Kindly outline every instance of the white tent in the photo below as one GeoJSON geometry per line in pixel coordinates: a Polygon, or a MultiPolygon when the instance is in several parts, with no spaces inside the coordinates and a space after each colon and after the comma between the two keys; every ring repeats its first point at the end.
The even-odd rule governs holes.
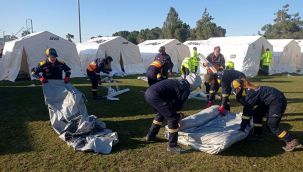
{"type": "Polygon", "coordinates": [[[301,73],[303,73],[303,39],[299,39],[301,40],[296,40],[296,41],[300,47],[301,53],[301,59],[300,57],[298,61],[297,65],[298,63],[297,70],[301,73]]]}
{"type": "Polygon", "coordinates": [[[252,77],[257,75],[259,70],[260,63],[261,57],[264,52],[268,47],[271,51],[272,50],[272,46],[264,37],[260,36],[235,36],[231,37],[225,37],[211,38],[208,40],[210,45],[217,46],[217,45],[221,47],[221,52],[224,56],[226,61],[228,60],[232,60],[234,62],[235,66],[235,70],[242,71],[246,76],[250,76],[252,77]]]}
{"type": "Polygon", "coordinates": [[[5,43],[2,60],[0,63],[0,80],[8,80],[13,81],[17,78],[18,74],[30,74],[31,69],[37,66],[39,62],[45,59],[45,50],[48,48],[55,48],[58,54],[58,59],[64,61],[71,69],[71,77],[82,77],[83,73],[80,67],[80,63],[75,44],[64,39],[56,35],[46,31],[42,32],[34,33],[21,38],[5,43]]]}
{"type": "Polygon", "coordinates": [[[179,72],[179,69],[183,59],[186,57],[190,56],[190,52],[188,47],[182,43],[175,39],[160,39],[156,40],[147,40],[143,42],[138,45],[140,50],[141,56],[143,58],[143,62],[145,69],[146,70],[157,54],[160,47],[163,46],[166,48],[166,53],[170,56],[173,63],[174,63],[173,72],[179,72]]]}
{"type": "Polygon", "coordinates": [[[296,73],[298,68],[297,63],[300,61],[301,57],[300,47],[294,39],[270,39],[268,40],[273,46],[273,56],[269,72],[269,74],[282,73],[296,73]]]}
{"type": "Polygon", "coordinates": [[[118,36],[116,37],[100,37],[89,40],[83,43],[77,44],[77,48],[80,58],[82,70],[85,72],[88,64],[92,61],[97,58],[105,58],[105,56],[110,56],[113,58],[112,67],[113,73],[119,73],[124,72],[127,74],[139,74],[144,73],[143,65],[138,46],[128,41],[122,37],[118,36]]]}

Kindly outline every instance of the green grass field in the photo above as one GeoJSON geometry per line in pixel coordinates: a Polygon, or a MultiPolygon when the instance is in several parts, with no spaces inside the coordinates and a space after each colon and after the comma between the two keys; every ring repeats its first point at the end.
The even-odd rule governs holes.
{"type": "MultiPolygon", "coordinates": [[[[75,151],[59,138],[50,125],[48,113],[39,82],[35,81],[0,82],[0,171],[274,171],[303,171],[303,150],[285,153],[281,148],[283,142],[278,140],[268,132],[264,141],[256,142],[245,140],[235,144],[231,147],[218,155],[211,155],[196,151],[180,155],[171,155],[166,152],[166,141],[148,144],[144,141],[145,136],[154,116],[151,109],[144,101],[144,92],[147,86],[146,82],[130,77],[118,79],[120,88],[129,87],[131,91],[120,96],[120,101],[93,101],[91,98],[89,81],[85,79],[75,79],[71,82],[88,97],[87,107],[89,112],[99,117],[112,130],[118,132],[120,141],[114,148],[110,155],[104,155],[80,152],[75,151]],[[33,83],[39,86],[30,87],[33,83]]],[[[280,125],[295,135],[303,142],[303,76],[270,76],[251,79],[260,85],[273,86],[283,91],[288,99],[288,108],[280,125]]],[[[204,108],[206,103],[198,100],[188,100],[182,110],[187,116],[199,111],[204,108]]],[[[235,97],[231,95],[232,103],[232,111],[239,112],[243,109],[235,101],[235,97]]],[[[162,128],[159,136],[164,138],[162,128]]],[[[105,94],[104,87],[101,92],[105,94]]]]}

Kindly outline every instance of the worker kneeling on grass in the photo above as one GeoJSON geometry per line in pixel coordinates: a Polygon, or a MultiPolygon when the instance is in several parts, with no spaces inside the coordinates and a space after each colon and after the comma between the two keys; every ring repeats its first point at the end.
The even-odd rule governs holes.
{"type": "Polygon", "coordinates": [[[233,81],[231,85],[233,92],[236,96],[238,101],[244,106],[240,131],[244,131],[246,127],[250,122],[250,118],[253,117],[254,125],[254,129],[251,137],[255,137],[259,138],[262,137],[262,119],[267,113],[267,124],[271,132],[275,134],[278,138],[282,139],[286,142],[286,146],[282,147],[285,151],[292,151],[297,148],[301,148],[302,146],[297,139],[293,138],[287,131],[280,128],[279,124],[287,106],[287,101],[283,93],[277,89],[272,87],[262,86],[257,86],[251,83],[244,78],[233,81]]]}
{"type": "Polygon", "coordinates": [[[48,81],[48,79],[61,80],[62,80],[62,71],[66,72],[65,73],[64,83],[66,83],[70,82],[71,69],[62,61],[60,61],[57,59],[58,55],[55,49],[53,48],[47,48],[45,52],[47,59],[40,62],[37,67],[33,68],[31,74],[32,72],[32,76],[38,79],[43,83],[47,83],[48,81]],[[39,74],[42,73],[42,76],[39,74]]]}
{"type": "Polygon", "coordinates": [[[111,63],[113,60],[111,56],[108,56],[104,59],[98,58],[87,65],[87,76],[88,76],[90,80],[92,85],[92,90],[91,88],[93,99],[101,99],[101,98],[97,93],[98,89],[98,85],[101,85],[100,71],[101,72],[108,74],[111,70],[111,63]]]}
{"type": "Polygon", "coordinates": [[[153,121],[146,138],[147,141],[156,141],[156,136],[159,131],[163,121],[166,119],[168,124],[169,138],[168,136],[169,143],[167,149],[168,152],[175,153],[179,154],[185,152],[177,145],[178,135],[179,122],[182,117],[181,113],[176,112],[181,110],[183,105],[187,99],[189,95],[190,91],[194,90],[201,85],[201,80],[200,76],[194,74],[190,74],[184,79],[176,80],[178,79],[171,79],[162,81],[155,84],[148,88],[145,93],[145,99],[148,104],[153,107],[157,114],[153,121]]]}
{"type": "Polygon", "coordinates": [[[222,100],[221,104],[218,109],[221,114],[225,114],[225,110],[231,111],[230,110],[230,102],[229,97],[232,91],[231,84],[233,80],[238,79],[246,78],[245,74],[239,71],[230,69],[232,70],[224,70],[218,71],[217,75],[213,73],[205,74],[204,77],[204,81],[210,85],[210,94],[208,98],[208,102],[207,106],[209,107],[212,106],[215,99],[215,96],[221,85],[222,91],[222,100]]]}

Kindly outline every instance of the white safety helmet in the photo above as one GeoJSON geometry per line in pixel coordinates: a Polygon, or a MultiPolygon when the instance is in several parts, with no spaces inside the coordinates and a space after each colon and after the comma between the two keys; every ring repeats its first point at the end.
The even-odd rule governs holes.
{"type": "Polygon", "coordinates": [[[201,78],[200,76],[193,73],[189,73],[191,74],[187,75],[185,79],[187,80],[190,86],[190,91],[192,91],[201,86],[202,82],[201,78]]]}

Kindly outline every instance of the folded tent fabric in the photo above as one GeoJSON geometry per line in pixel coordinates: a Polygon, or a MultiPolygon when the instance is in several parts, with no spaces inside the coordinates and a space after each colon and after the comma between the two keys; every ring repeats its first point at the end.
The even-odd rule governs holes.
{"type": "Polygon", "coordinates": [[[96,116],[88,114],[85,104],[85,99],[82,93],[70,84],[71,83],[66,84],[61,80],[49,80],[47,84],[43,84],[43,90],[45,102],[48,107],[50,118],[51,123],[54,130],[58,133],[60,138],[65,141],[76,150],[83,151],[90,151],[104,154],[108,154],[112,151],[112,146],[118,142],[118,136],[116,132],[113,132],[109,129],[107,129],[105,123],[97,120],[96,116]]]}
{"type": "MultiPolygon", "coordinates": [[[[233,144],[246,138],[251,130],[250,125],[246,128],[245,132],[239,131],[241,120],[241,114],[237,114],[230,112],[224,116],[219,115],[218,108],[219,106],[216,105],[203,110],[193,115],[187,117],[182,120],[182,125],[178,134],[178,141],[180,144],[189,146],[197,150],[205,152],[211,154],[217,154],[231,146],[233,144]]],[[[167,136],[167,126],[165,129],[165,136],[167,136]]]]}

